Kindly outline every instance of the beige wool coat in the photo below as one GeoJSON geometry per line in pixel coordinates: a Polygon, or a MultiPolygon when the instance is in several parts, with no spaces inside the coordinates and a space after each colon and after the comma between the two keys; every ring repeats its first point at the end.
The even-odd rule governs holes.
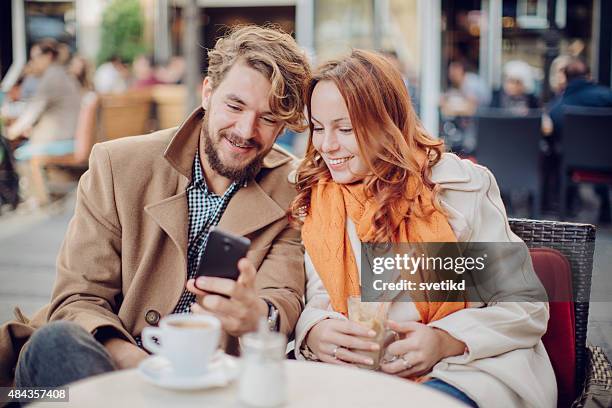
{"type": "MultiPolygon", "coordinates": [[[[35,329],[48,321],[63,320],[76,322],[93,334],[102,327],[112,327],[131,342],[148,325],[156,325],[161,317],[172,313],[185,287],[187,277],[188,209],[186,190],[192,175],[192,167],[201,129],[203,110],[197,110],[179,128],[164,130],[149,135],[130,137],[96,145],[91,154],[89,171],[83,175],[79,183],[76,208],[57,260],[57,275],[51,302],[30,321],[17,310],[17,320],[0,328],[0,386],[10,385],[13,380],[13,370],[21,347],[35,329]]],[[[300,232],[289,225],[286,210],[297,192],[287,177],[296,164],[291,155],[275,147],[265,158],[260,173],[232,197],[219,223],[219,228],[249,238],[252,243],[247,256],[257,268],[256,285],[259,296],[271,301],[279,310],[281,332],[288,334],[292,332],[303,307],[305,280],[300,232]]]]}

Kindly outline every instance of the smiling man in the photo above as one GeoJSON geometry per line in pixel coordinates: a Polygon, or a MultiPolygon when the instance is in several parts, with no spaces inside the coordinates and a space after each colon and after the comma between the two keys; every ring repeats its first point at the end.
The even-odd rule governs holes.
{"type": "Polygon", "coordinates": [[[211,313],[220,318],[229,348],[236,336],[255,330],[260,319],[267,318],[269,324],[289,336],[301,312],[304,286],[303,255],[299,232],[289,225],[286,211],[296,192],[287,177],[293,169],[293,158],[273,145],[285,126],[299,131],[305,124],[302,88],[310,73],[308,63],[292,37],[282,32],[248,25],[237,29],[218,41],[209,54],[209,70],[202,87],[202,107],[190,115],[178,129],[163,130],[149,135],[126,138],[94,146],[90,160],[90,169],[80,180],[76,208],[57,262],[58,271],[50,305],[28,322],[24,317],[0,329],[0,385],[10,384],[15,363],[15,383],[20,386],[57,386],[110,370],[136,366],[148,353],[141,347],[140,334],[145,327],[156,325],[162,317],[172,313],[211,313]],[[193,280],[211,228],[218,225],[220,229],[250,238],[252,244],[246,259],[239,261],[239,281],[215,278],[193,280]]]}

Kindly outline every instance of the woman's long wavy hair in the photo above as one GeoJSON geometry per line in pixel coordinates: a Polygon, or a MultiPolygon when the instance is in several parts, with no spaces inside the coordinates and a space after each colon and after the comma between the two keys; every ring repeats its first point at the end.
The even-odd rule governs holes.
{"type": "Polygon", "coordinates": [[[442,210],[437,196],[438,188],[431,180],[431,167],[440,160],[444,149],[444,142],[430,138],[413,109],[410,97],[399,71],[384,57],[376,53],[362,50],[353,50],[348,57],[330,61],[319,67],[304,90],[310,128],[310,135],[305,156],[297,171],[297,186],[298,193],[291,206],[292,219],[297,223],[308,214],[313,186],[323,179],[330,179],[331,175],[325,163],[315,149],[312,142],[313,124],[311,114],[311,101],[314,88],[320,81],[331,81],[337,86],[347,105],[350,118],[361,156],[370,171],[364,180],[367,195],[375,198],[378,206],[374,220],[375,242],[397,242],[393,227],[388,221],[399,200],[411,200],[407,216],[428,216],[421,212],[422,193],[426,188],[434,192],[434,208],[442,210]],[[417,186],[414,196],[406,197],[408,178],[417,179],[417,186]]]}

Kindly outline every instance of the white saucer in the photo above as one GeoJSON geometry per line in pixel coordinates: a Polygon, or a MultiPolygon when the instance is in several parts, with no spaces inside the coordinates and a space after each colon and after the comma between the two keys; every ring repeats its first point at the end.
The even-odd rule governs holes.
{"type": "Polygon", "coordinates": [[[238,376],[239,372],[237,359],[219,351],[213,358],[209,365],[209,369],[207,373],[203,375],[194,377],[180,376],[176,375],[169,361],[161,356],[152,356],[142,361],[138,368],[138,372],[144,380],[152,384],[165,388],[176,390],[192,390],[226,386],[238,376]]]}

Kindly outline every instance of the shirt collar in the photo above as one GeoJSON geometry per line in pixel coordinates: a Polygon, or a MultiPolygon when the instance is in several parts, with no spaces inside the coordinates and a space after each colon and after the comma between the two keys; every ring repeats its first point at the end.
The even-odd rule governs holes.
{"type": "Polygon", "coordinates": [[[207,191],[208,190],[203,173],[201,165],[199,158],[199,153],[196,149],[192,170],[192,179],[188,189],[195,187],[200,187],[207,191]]]}

